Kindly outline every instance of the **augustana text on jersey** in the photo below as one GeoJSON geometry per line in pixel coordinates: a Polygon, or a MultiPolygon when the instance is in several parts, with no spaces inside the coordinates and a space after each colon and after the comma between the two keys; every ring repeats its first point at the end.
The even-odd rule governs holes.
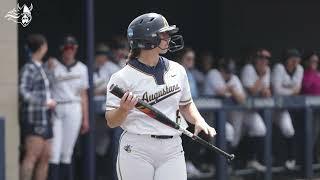
{"type": "Polygon", "coordinates": [[[149,103],[153,101],[155,101],[155,104],[158,101],[165,99],[181,91],[181,89],[177,83],[176,85],[168,86],[165,87],[161,90],[154,93],[150,95],[149,96],[148,92],[145,92],[142,97],[142,100],[149,103]]]}

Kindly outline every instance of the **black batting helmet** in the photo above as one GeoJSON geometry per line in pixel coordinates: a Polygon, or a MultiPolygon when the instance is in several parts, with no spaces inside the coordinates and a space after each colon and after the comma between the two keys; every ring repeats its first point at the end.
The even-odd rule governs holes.
{"type": "Polygon", "coordinates": [[[178,32],[179,28],[174,25],[169,25],[165,17],[159,14],[155,13],[148,13],[139,16],[132,21],[128,27],[127,31],[127,35],[128,39],[131,49],[152,49],[158,47],[161,41],[160,33],[164,32],[168,32],[171,37],[168,50],[172,52],[182,49],[184,45],[182,35],[172,35],[178,32]]]}

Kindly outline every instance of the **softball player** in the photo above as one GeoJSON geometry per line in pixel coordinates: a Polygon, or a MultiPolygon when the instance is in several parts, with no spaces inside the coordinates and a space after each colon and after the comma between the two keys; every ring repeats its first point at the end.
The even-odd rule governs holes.
{"type": "MultiPolygon", "coordinates": [[[[286,96],[295,95],[299,94],[301,87],[303,75],[303,69],[300,64],[301,56],[299,51],[295,49],[289,49],[284,52],[283,59],[285,63],[280,63],[275,65],[273,69],[272,76],[272,88],[275,95],[279,95],[286,96]]],[[[293,139],[295,132],[289,112],[286,110],[281,110],[275,114],[276,118],[276,123],[279,127],[282,133],[285,137],[287,141],[288,145],[288,156],[285,165],[288,169],[292,169],[295,167],[294,152],[294,145],[293,139]]]]}
{"type": "Polygon", "coordinates": [[[137,102],[138,98],[152,105],[168,116],[171,120],[176,120],[181,126],[186,127],[186,122],[176,117],[178,109],[182,114],[190,123],[195,124],[195,135],[202,131],[211,136],[216,134],[215,130],[207,124],[200,114],[192,101],[190,90],[185,69],[177,63],[160,56],[168,51],[176,51],[183,48],[182,36],[173,34],[177,32],[178,28],[174,25],[169,26],[168,22],[162,15],[155,13],[148,13],[135,18],[130,24],[127,31],[128,38],[131,49],[128,62],[126,66],[112,76],[108,84],[108,90],[113,83],[127,90],[121,100],[109,92],[107,92],[106,109],[106,116],[107,124],[111,127],[121,126],[124,130],[123,134],[121,135],[117,163],[117,171],[119,180],[159,180],[168,179],[183,180],[187,179],[184,152],[181,143],[180,132],[161,123],[153,119],[133,107],[137,102]]]}
{"type": "MultiPolygon", "coordinates": [[[[210,95],[226,97],[230,97],[234,99],[239,103],[243,103],[246,98],[246,94],[244,89],[239,78],[235,74],[235,62],[231,59],[220,59],[218,63],[218,69],[210,70],[207,76],[205,87],[205,94],[210,95]]],[[[246,117],[246,113],[239,111],[232,111],[228,113],[228,121],[226,124],[226,138],[230,143],[231,147],[236,147],[239,143],[242,136],[244,132],[247,132],[250,137],[262,136],[266,133],[265,127],[261,119],[250,118],[246,117]]],[[[265,171],[265,167],[258,162],[254,159],[256,154],[256,149],[259,144],[256,140],[252,142],[254,148],[250,148],[250,150],[248,153],[249,159],[248,166],[257,170],[261,171],[265,171]]]]}
{"type": "Polygon", "coordinates": [[[50,180],[66,179],[71,180],[72,179],[71,160],[75,143],[81,129],[82,134],[88,130],[88,117],[87,100],[88,76],[87,67],[82,63],[76,60],[75,57],[78,45],[74,37],[68,36],[64,38],[63,46],[61,47],[62,53],[62,59],[61,63],[57,61],[55,63],[55,67],[52,73],[53,83],[52,94],[57,103],[53,123],[53,131],[54,135],[52,143],[52,154],[50,162],[50,171],[49,176],[50,180]]]}
{"type": "MultiPolygon", "coordinates": [[[[219,63],[219,68],[210,70],[207,75],[204,86],[204,94],[211,96],[234,97],[238,97],[239,102],[241,102],[245,99],[245,95],[240,81],[237,76],[232,74],[234,69],[234,62],[230,60],[220,59],[218,65],[219,63]]],[[[227,116],[233,116],[228,118],[230,120],[226,124],[226,138],[229,143],[231,143],[231,146],[236,146],[237,143],[235,139],[235,131],[234,127],[230,124],[231,120],[232,122],[239,122],[238,118],[242,119],[243,116],[241,112],[233,112],[227,116]]]]}
{"type": "MultiPolygon", "coordinates": [[[[252,57],[253,62],[244,66],[241,73],[241,78],[243,85],[247,91],[249,95],[256,96],[269,97],[271,96],[270,85],[270,69],[268,65],[268,61],[271,57],[271,54],[267,50],[263,49],[259,49],[252,57]]],[[[263,156],[263,138],[266,134],[266,128],[263,120],[259,113],[254,111],[248,111],[245,118],[247,123],[250,127],[248,130],[250,144],[254,144],[256,149],[250,153],[250,156],[257,154],[261,157],[263,156]]],[[[265,166],[261,165],[258,161],[249,161],[248,166],[260,171],[266,170],[265,166]]]]}
{"type": "Polygon", "coordinates": [[[95,59],[95,71],[93,75],[93,79],[95,88],[94,91],[95,95],[105,95],[106,89],[107,84],[112,74],[116,72],[120,69],[120,66],[119,66],[111,61],[111,51],[108,46],[107,46],[103,44],[99,44],[96,50],[95,59]]]}

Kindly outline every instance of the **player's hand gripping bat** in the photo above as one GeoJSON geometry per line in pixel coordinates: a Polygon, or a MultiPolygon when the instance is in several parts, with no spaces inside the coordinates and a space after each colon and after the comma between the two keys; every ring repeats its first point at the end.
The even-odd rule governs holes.
{"type": "MultiPolygon", "coordinates": [[[[135,107],[150,117],[166,125],[176,129],[191,138],[195,141],[220,154],[227,158],[229,162],[235,158],[234,154],[230,154],[211,144],[198,136],[195,135],[189,131],[180,127],[178,124],[173,121],[172,121],[164,114],[152,106],[145,102],[139,99],[138,102],[135,107]]],[[[121,99],[125,93],[123,89],[122,89],[116,85],[113,84],[110,88],[110,92],[121,99]]]]}

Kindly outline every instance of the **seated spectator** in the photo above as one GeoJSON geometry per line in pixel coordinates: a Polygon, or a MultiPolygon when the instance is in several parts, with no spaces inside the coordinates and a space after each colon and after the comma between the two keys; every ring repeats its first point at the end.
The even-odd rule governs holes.
{"type": "MultiPolygon", "coordinates": [[[[319,54],[315,52],[311,52],[306,54],[305,53],[303,60],[305,68],[304,74],[302,82],[302,94],[312,96],[319,96],[320,94],[320,74],[318,70],[319,58],[319,54]]],[[[320,156],[319,158],[320,153],[318,152],[320,149],[320,144],[318,140],[319,139],[320,127],[320,114],[319,110],[315,110],[313,116],[314,137],[314,151],[315,157],[314,157],[316,162],[319,162],[320,156]]]]}
{"type": "MultiPolygon", "coordinates": [[[[274,95],[287,96],[298,95],[300,92],[303,75],[303,69],[300,64],[301,56],[300,52],[296,49],[288,49],[284,51],[282,59],[283,63],[279,63],[274,66],[272,73],[272,88],[274,95]]],[[[285,167],[291,170],[294,169],[296,162],[295,158],[294,145],[294,139],[295,131],[292,122],[291,116],[287,110],[280,110],[275,113],[275,122],[279,127],[282,134],[286,139],[288,145],[287,145],[285,167]]]]}
{"type": "MultiPolygon", "coordinates": [[[[247,91],[248,94],[252,96],[265,97],[271,97],[270,84],[270,69],[268,65],[271,56],[270,52],[265,49],[258,49],[251,57],[252,62],[245,65],[242,70],[241,74],[241,78],[243,85],[247,91]]],[[[263,120],[259,113],[255,111],[250,111],[246,113],[246,118],[248,128],[249,142],[254,145],[257,149],[249,154],[253,156],[258,154],[261,157],[263,157],[263,139],[266,134],[266,128],[263,120]]],[[[267,168],[256,161],[249,161],[248,166],[255,169],[259,171],[265,171],[267,168]]],[[[255,159],[254,157],[249,159],[255,159]]]]}
{"type": "Polygon", "coordinates": [[[56,102],[51,97],[48,78],[42,65],[44,60],[42,60],[48,49],[47,42],[44,36],[37,34],[31,34],[27,40],[27,46],[31,54],[31,59],[23,67],[20,73],[19,93],[21,98],[21,114],[20,119],[23,154],[20,171],[20,180],[29,180],[33,179],[42,180],[47,180],[48,163],[50,158],[51,146],[50,140],[53,136],[53,132],[51,120],[51,111],[56,107],[56,102]]]}

